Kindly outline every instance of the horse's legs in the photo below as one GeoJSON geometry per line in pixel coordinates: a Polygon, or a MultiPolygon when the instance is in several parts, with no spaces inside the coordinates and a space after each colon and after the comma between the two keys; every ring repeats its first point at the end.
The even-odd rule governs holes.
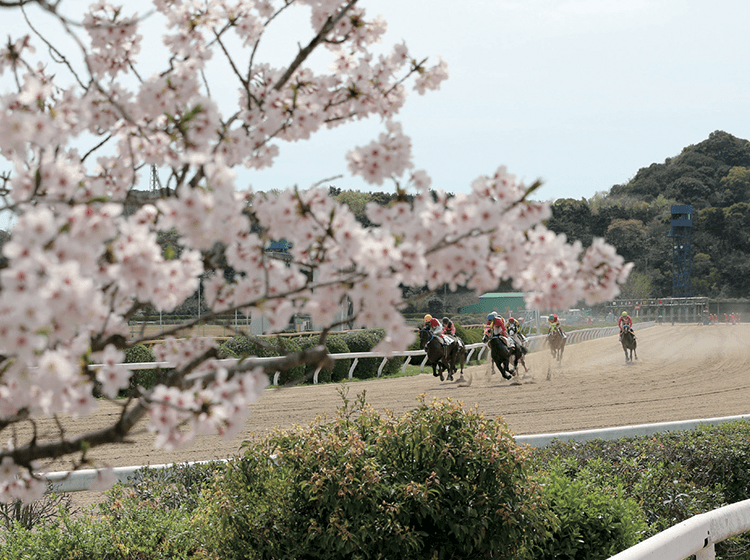
{"type": "Polygon", "coordinates": [[[525,363],[525,357],[523,353],[521,354],[520,363],[523,365],[525,372],[528,372],[528,368],[525,363]]]}

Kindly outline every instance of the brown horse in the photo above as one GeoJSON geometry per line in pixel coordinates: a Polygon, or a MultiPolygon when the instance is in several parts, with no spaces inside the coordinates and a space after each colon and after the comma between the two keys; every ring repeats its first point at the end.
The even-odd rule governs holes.
{"type": "Polygon", "coordinates": [[[566,339],[556,328],[547,334],[546,341],[550,348],[552,357],[560,364],[562,360],[566,339]]]}
{"type": "Polygon", "coordinates": [[[439,376],[442,382],[445,378],[443,372],[447,371],[447,379],[453,382],[453,376],[457,371],[456,363],[460,362],[460,369],[461,377],[463,377],[463,369],[465,364],[466,352],[464,343],[457,336],[451,336],[451,340],[450,344],[445,344],[441,341],[440,337],[436,335],[427,327],[422,327],[419,332],[420,334],[420,349],[426,351],[428,362],[432,367],[434,376],[439,376]]]}
{"type": "Polygon", "coordinates": [[[637,359],[637,355],[636,351],[637,343],[636,338],[630,326],[628,325],[623,325],[623,331],[621,337],[621,344],[625,354],[626,362],[631,362],[635,359],[637,359]]]}
{"type": "Polygon", "coordinates": [[[485,334],[482,341],[489,345],[493,367],[492,372],[494,375],[494,366],[496,366],[505,379],[511,379],[516,372],[515,365],[517,364],[520,351],[517,347],[510,349],[502,336],[485,334]],[[511,359],[514,358],[514,367],[511,367],[511,359]]]}

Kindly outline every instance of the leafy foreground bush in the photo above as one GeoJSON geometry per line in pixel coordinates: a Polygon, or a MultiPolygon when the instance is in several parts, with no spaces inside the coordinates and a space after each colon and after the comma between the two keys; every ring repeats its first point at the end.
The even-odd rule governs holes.
{"type": "MultiPolygon", "coordinates": [[[[749,498],[750,422],[735,422],[689,431],[610,441],[554,444],[541,450],[516,446],[505,425],[451,401],[425,404],[423,397],[417,408],[399,419],[388,413],[382,418],[365,405],[363,394],[352,405],[343,394],[345,403],[334,422],[274,435],[262,442],[247,445],[243,456],[230,464],[180,465],[167,470],[143,469],[136,474],[133,487],[114,487],[96,513],[73,517],[61,506],[59,517],[41,521],[29,530],[18,523],[0,537],[0,559],[29,560],[239,559],[384,558],[429,559],[439,558],[604,559],[690,516],[749,498]]],[[[749,558],[746,536],[717,544],[718,558],[749,558]]]]}
{"type": "Polygon", "coordinates": [[[353,406],[346,401],[335,422],[276,434],[261,443],[247,443],[244,455],[228,467],[224,480],[217,484],[206,519],[216,520],[205,540],[221,559],[274,558],[383,559],[502,558],[531,558],[557,524],[545,505],[538,485],[529,477],[525,465],[525,451],[516,445],[504,422],[487,419],[475,411],[464,411],[459,403],[450,401],[425,404],[423,397],[416,409],[400,417],[379,415],[365,404],[362,395],[353,406]]]}

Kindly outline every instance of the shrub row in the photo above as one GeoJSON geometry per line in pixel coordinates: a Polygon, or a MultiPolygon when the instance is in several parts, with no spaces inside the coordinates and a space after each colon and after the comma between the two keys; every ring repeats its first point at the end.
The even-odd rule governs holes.
{"type": "MultiPolygon", "coordinates": [[[[702,426],[690,431],[669,432],[612,441],[598,440],[584,443],[558,442],[533,452],[532,459],[535,470],[557,470],[570,478],[603,488],[615,489],[633,498],[638,504],[645,517],[647,528],[643,536],[648,537],[695,515],[750,498],[750,471],[747,467],[750,461],[750,422],[741,421],[724,423],[717,426],[702,426]]],[[[750,536],[740,536],[716,545],[717,557],[750,558],[750,536]]]]}
{"type": "Polygon", "coordinates": [[[177,465],[167,469],[143,469],[136,472],[134,487],[116,486],[107,492],[105,501],[95,509],[73,516],[68,509],[61,509],[57,518],[38,523],[33,529],[25,529],[19,525],[4,534],[0,548],[0,558],[19,560],[157,560],[219,559],[203,546],[200,535],[195,532],[197,518],[207,507],[203,494],[214,482],[225,467],[223,463],[216,462],[207,464],[177,465]]]}
{"type": "MultiPolygon", "coordinates": [[[[303,336],[292,338],[272,338],[238,335],[222,344],[219,350],[219,356],[241,359],[251,356],[263,357],[272,356],[279,356],[309,348],[317,344],[317,336],[303,336]]],[[[342,334],[329,334],[326,339],[326,349],[329,354],[340,354],[354,352],[370,352],[385,336],[384,329],[371,329],[359,331],[352,331],[342,334]]],[[[348,378],[348,373],[352,363],[352,359],[337,359],[333,368],[319,371],[318,382],[338,382],[348,378]]],[[[360,358],[352,375],[359,379],[367,379],[377,377],[378,371],[382,358],[360,358]]],[[[298,366],[280,374],[279,384],[285,384],[300,380],[310,380],[314,371],[304,366],[298,366]]],[[[403,362],[396,357],[388,360],[382,370],[381,376],[395,374],[403,362]]]]}

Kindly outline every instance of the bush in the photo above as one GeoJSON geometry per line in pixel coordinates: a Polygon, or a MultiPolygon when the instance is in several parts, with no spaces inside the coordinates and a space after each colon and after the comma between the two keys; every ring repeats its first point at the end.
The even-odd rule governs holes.
{"type": "Polygon", "coordinates": [[[560,522],[552,537],[534,556],[540,560],[548,560],[565,558],[593,560],[606,559],[636,544],[646,531],[647,526],[644,515],[635,500],[627,498],[623,488],[610,480],[605,484],[594,484],[581,472],[575,480],[567,476],[561,463],[556,463],[544,477],[544,496],[560,522]]]}
{"type": "Polygon", "coordinates": [[[214,478],[224,472],[225,466],[224,461],[213,461],[205,463],[189,463],[174,464],[164,468],[154,468],[144,467],[136,470],[131,478],[127,487],[118,486],[108,493],[107,499],[100,507],[105,514],[112,514],[113,510],[117,508],[116,504],[124,494],[131,494],[135,500],[149,503],[155,507],[171,510],[180,510],[190,513],[199,507],[201,494],[204,489],[210,486],[214,478]]]}
{"type": "MultiPolygon", "coordinates": [[[[344,335],[343,338],[350,352],[370,352],[385,336],[385,331],[381,329],[366,330],[350,332],[344,335]]],[[[368,379],[378,377],[378,370],[383,358],[360,358],[355,369],[354,374],[358,379],[368,379]]],[[[402,363],[401,358],[396,357],[388,359],[381,372],[381,376],[391,375],[397,373],[402,363]]]]}
{"type": "MultiPolygon", "coordinates": [[[[135,370],[131,376],[129,388],[120,395],[125,396],[131,390],[139,386],[145,389],[150,389],[156,384],[157,374],[157,369],[149,369],[145,370],[135,370]]],[[[133,347],[125,350],[125,363],[142,363],[155,362],[156,360],[154,353],[148,346],[138,344],[133,347]]]]}
{"type": "MultiPolygon", "coordinates": [[[[351,366],[352,359],[336,359],[333,370],[323,370],[320,372],[319,381],[325,377],[325,381],[338,382],[348,379],[348,373],[351,366]]],[[[326,340],[326,348],[329,354],[344,354],[351,352],[342,335],[329,335],[326,340]]]]}
{"type": "Polygon", "coordinates": [[[127,560],[216,559],[203,545],[195,525],[197,520],[206,524],[211,523],[197,514],[207,509],[201,493],[224,471],[225,463],[217,461],[203,464],[179,464],[163,469],[142,468],[134,473],[132,486],[117,485],[107,492],[106,500],[98,506],[98,513],[87,512],[72,518],[67,509],[60,509],[59,517],[37,525],[33,531],[17,525],[5,535],[0,545],[0,558],[33,560],[127,560]]]}
{"type": "Polygon", "coordinates": [[[459,324],[454,323],[456,327],[456,333],[467,345],[477,343],[482,341],[483,329],[468,329],[459,324]]]}
{"type": "MultiPolygon", "coordinates": [[[[702,426],[690,431],[670,432],[611,441],[597,440],[584,443],[556,442],[545,448],[534,450],[532,457],[536,470],[550,469],[551,463],[559,459],[565,466],[567,477],[576,478],[585,473],[589,480],[598,479],[603,486],[613,479],[623,484],[624,492],[636,500],[644,513],[648,528],[645,536],[651,536],[695,515],[750,498],[750,475],[747,464],[750,453],[750,421],[725,422],[717,426],[702,426]]],[[[750,551],[750,537],[740,536],[717,545],[717,555],[724,557],[737,557],[750,551]]]]}
{"type": "Polygon", "coordinates": [[[451,401],[424,404],[399,418],[392,415],[381,417],[359,400],[357,406],[344,405],[334,423],[278,433],[262,442],[246,444],[244,456],[232,462],[223,480],[218,481],[208,517],[217,521],[209,544],[221,558],[319,558],[340,559],[363,558],[437,559],[482,557],[529,558],[533,548],[546,541],[557,522],[542,502],[539,488],[527,474],[523,450],[516,445],[504,422],[488,419],[451,401]]]}
{"type": "Polygon", "coordinates": [[[230,358],[241,359],[248,356],[267,357],[271,357],[279,355],[268,343],[265,339],[255,336],[237,335],[222,344],[218,351],[219,358],[230,358]]]}
{"type": "MultiPolygon", "coordinates": [[[[218,353],[220,358],[231,358],[242,359],[249,356],[266,357],[282,356],[294,352],[300,351],[299,343],[290,338],[264,338],[251,335],[238,335],[223,343],[220,347],[218,353]]],[[[282,385],[301,378],[305,375],[305,366],[297,366],[280,374],[278,384],[282,385]]]]}
{"type": "Polygon", "coordinates": [[[0,525],[9,532],[18,528],[29,529],[57,518],[62,511],[70,511],[72,500],[69,493],[57,493],[51,492],[52,484],[48,483],[47,493],[39,500],[25,504],[20,501],[5,503],[0,503],[0,525]]]}

